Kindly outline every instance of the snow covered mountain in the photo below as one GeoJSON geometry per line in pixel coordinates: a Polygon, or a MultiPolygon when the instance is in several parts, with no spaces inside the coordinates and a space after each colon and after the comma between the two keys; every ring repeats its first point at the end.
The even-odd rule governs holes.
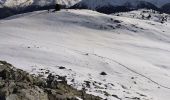
{"type": "Polygon", "coordinates": [[[0,2],[3,6],[12,8],[25,7],[33,5],[41,6],[52,5],[58,4],[70,6],[75,4],[76,3],[80,1],[81,0],[0,0],[0,2]]]}
{"type": "Polygon", "coordinates": [[[142,1],[148,2],[153,4],[154,5],[158,7],[160,7],[168,3],[170,3],[170,1],[168,0],[0,0],[0,3],[4,5],[4,6],[11,7],[26,6],[31,5],[31,4],[44,6],[45,5],[56,4],[56,3],[69,6],[73,5],[79,2],[80,4],[88,6],[88,8],[94,9],[98,7],[111,5],[118,6],[125,5],[123,4],[129,3],[134,6],[137,6],[138,3],[142,1]]]}
{"type": "Polygon", "coordinates": [[[5,60],[18,67],[31,73],[38,74],[45,77],[47,76],[47,72],[51,72],[66,77],[70,85],[78,89],[84,88],[88,93],[102,97],[103,99],[107,98],[107,100],[169,100],[170,96],[170,33],[170,17],[166,14],[160,14],[154,11],[142,10],[125,13],[119,13],[116,15],[108,15],[88,10],[62,10],[55,13],[49,13],[46,11],[38,11],[14,16],[1,20],[0,21],[0,60],[5,60]],[[163,23],[161,22],[165,17],[166,19],[163,23]]]}
{"type": "Polygon", "coordinates": [[[132,10],[137,9],[145,8],[150,9],[152,9],[168,13],[170,13],[170,6],[168,6],[169,0],[0,0],[0,18],[2,18],[10,16],[15,14],[28,12],[40,10],[50,9],[54,8],[55,3],[56,4],[60,4],[71,8],[78,9],[88,9],[95,10],[99,12],[108,14],[118,12],[123,12],[132,10]]]}
{"type": "Polygon", "coordinates": [[[80,1],[81,0],[0,0],[0,18],[4,18],[12,15],[23,13],[34,11],[41,10],[54,9],[56,3],[57,4],[58,4],[69,7],[70,6],[71,6],[80,1]]]}

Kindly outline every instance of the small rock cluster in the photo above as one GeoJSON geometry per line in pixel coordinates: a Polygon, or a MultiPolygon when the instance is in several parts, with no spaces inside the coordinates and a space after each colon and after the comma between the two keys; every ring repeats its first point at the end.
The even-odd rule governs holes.
{"type": "Polygon", "coordinates": [[[88,94],[83,90],[79,91],[73,88],[69,85],[68,85],[66,80],[65,77],[62,77],[57,75],[49,74],[47,78],[42,78],[35,76],[31,75],[23,70],[17,69],[10,64],[4,61],[0,61],[0,100],[80,100],[77,98],[81,98],[84,100],[101,100],[101,98],[99,97],[88,94]]]}

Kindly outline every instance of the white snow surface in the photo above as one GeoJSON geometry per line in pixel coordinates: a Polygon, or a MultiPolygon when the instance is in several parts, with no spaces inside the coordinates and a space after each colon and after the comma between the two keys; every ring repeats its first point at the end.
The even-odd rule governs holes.
{"type": "Polygon", "coordinates": [[[87,10],[63,10],[55,13],[49,13],[46,11],[41,11],[18,15],[2,20],[0,20],[0,60],[5,60],[17,67],[32,73],[38,74],[42,74],[46,76],[45,72],[49,70],[54,73],[59,75],[66,76],[69,84],[78,89],[86,87],[87,92],[110,100],[119,100],[114,96],[116,95],[123,100],[141,100],[169,100],[170,96],[170,26],[170,22],[169,20],[163,24],[159,22],[151,20],[145,20],[123,16],[107,15],[87,10]],[[104,72],[108,75],[100,75],[101,72],[104,72]],[[85,81],[89,81],[89,85],[85,85],[85,81]],[[60,65],[66,68],[67,69],[60,69],[60,65]]]}

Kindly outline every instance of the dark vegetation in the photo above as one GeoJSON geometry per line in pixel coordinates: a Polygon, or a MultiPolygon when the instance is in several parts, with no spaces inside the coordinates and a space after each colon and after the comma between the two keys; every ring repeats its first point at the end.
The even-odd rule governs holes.
{"type": "Polygon", "coordinates": [[[99,74],[104,76],[108,74],[105,72],[102,72],[99,74]]]}

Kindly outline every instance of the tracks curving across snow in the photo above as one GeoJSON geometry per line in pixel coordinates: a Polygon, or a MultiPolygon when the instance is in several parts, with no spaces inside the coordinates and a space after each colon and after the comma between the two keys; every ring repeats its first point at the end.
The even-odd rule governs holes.
{"type": "Polygon", "coordinates": [[[70,49],[70,50],[85,54],[96,56],[100,58],[104,58],[109,60],[115,63],[116,63],[121,66],[134,73],[140,76],[141,76],[146,79],[159,86],[166,89],[170,90],[170,87],[166,86],[163,85],[158,82],[157,82],[150,78],[145,75],[142,74],[136,71],[121,63],[117,61],[110,58],[98,55],[99,54],[89,53],[85,52],[73,49],[59,45],[56,46],[59,46],[63,48],[70,49]]]}
{"type": "Polygon", "coordinates": [[[146,76],[128,67],[117,61],[110,58],[105,57],[97,55],[98,54],[92,54],[90,55],[94,55],[98,57],[107,59],[120,65],[130,71],[143,77],[147,79],[155,84],[159,86],[170,90],[170,87],[165,86],[161,84],[146,76]]]}
{"type": "MultiPolygon", "coordinates": [[[[116,95],[124,100],[128,100],[135,97],[144,100],[169,100],[170,96],[169,92],[170,88],[170,67],[169,69],[170,63],[170,45],[169,41],[170,33],[169,29],[170,25],[169,20],[163,24],[151,19],[145,20],[134,18],[119,16],[107,15],[87,10],[62,10],[55,13],[49,13],[46,11],[40,11],[18,15],[0,21],[0,59],[5,60],[23,70],[30,72],[34,69],[38,70],[35,74],[39,74],[41,68],[45,74],[46,69],[55,73],[61,74],[63,76],[68,76],[68,81],[75,86],[75,88],[81,89],[83,84],[90,85],[88,92],[92,93],[104,98],[114,98],[108,100],[115,100],[114,96],[116,95]],[[107,75],[101,75],[100,72],[106,72],[107,75]],[[61,69],[57,66],[62,66],[66,69],[61,69]],[[114,21],[121,21],[117,23],[114,21]],[[140,95],[138,93],[146,95],[140,95]]],[[[134,13],[137,17],[142,11],[138,11],[134,13]]],[[[158,17],[163,15],[157,14],[158,17]]]]}

